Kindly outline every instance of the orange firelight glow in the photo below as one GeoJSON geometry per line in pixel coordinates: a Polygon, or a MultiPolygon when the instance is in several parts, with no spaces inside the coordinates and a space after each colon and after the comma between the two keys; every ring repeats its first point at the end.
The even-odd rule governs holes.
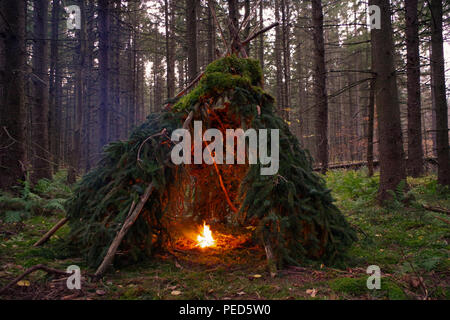
{"type": "Polygon", "coordinates": [[[202,231],[201,232],[197,237],[197,246],[203,248],[215,246],[215,242],[216,242],[212,235],[212,233],[209,226],[204,222],[202,231]]]}

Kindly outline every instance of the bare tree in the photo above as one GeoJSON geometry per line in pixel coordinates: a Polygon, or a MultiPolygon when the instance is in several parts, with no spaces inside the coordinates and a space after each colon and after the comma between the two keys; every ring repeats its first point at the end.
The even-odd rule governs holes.
{"type": "Polygon", "coordinates": [[[323,24],[322,0],[312,0],[312,10],[314,31],[313,35],[314,39],[314,71],[315,75],[314,82],[315,103],[316,115],[316,133],[317,157],[320,164],[322,173],[326,172],[328,168],[328,104],[326,88],[325,50],[324,47],[323,24]]]}
{"type": "Polygon", "coordinates": [[[396,78],[396,73],[394,63],[394,50],[391,20],[391,10],[389,0],[370,0],[368,5],[377,5],[381,10],[381,29],[371,29],[372,55],[372,66],[373,70],[376,74],[375,87],[375,97],[379,129],[379,151],[380,173],[379,200],[382,201],[390,197],[389,191],[395,191],[399,185],[406,177],[404,162],[404,152],[403,148],[397,85],[396,78]]]}
{"type": "Polygon", "coordinates": [[[99,72],[100,90],[99,127],[99,149],[106,145],[108,139],[109,99],[109,53],[110,49],[109,44],[109,27],[110,23],[109,8],[109,0],[98,0],[98,20],[99,42],[99,72]]]}
{"type": "Polygon", "coordinates": [[[34,36],[33,57],[32,61],[33,69],[34,98],[32,116],[33,168],[32,180],[36,183],[39,179],[52,177],[51,158],[49,148],[49,137],[48,133],[49,121],[49,79],[48,70],[49,66],[48,51],[48,0],[34,0],[34,36]]]}
{"type": "Polygon", "coordinates": [[[186,32],[187,42],[188,64],[188,73],[189,81],[194,80],[198,73],[198,57],[197,34],[197,12],[198,0],[186,0],[186,32]]]}
{"type": "Polygon", "coordinates": [[[0,80],[2,85],[0,91],[0,188],[4,189],[8,189],[17,184],[17,179],[23,179],[24,174],[22,166],[25,159],[25,149],[24,145],[25,137],[25,106],[24,75],[26,59],[25,40],[25,1],[19,0],[5,0],[0,3],[0,9],[1,15],[0,20],[5,20],[0,23],[0,32],[3,36],[0,42],[0,80]]]}
{"type": "Polygon", "coordinates": [[[421,119],[421,104],[420,81],[420,65],[419,46],[418,23],[418,17],[417,10],[418,0],[409,0],[405,1],[406,17],[406,35],[407,57],[407,77],[408,105],[408,161],[407,166],[409,174],[414,177],[420,176],[423,172],[423,155],[422,142],[421,119]]]}
{"type": "Polygon", "coordinates": [[[445,70],[443,44],[442,25],[442,16],[443,12],[441,0],[431,0],[431,4],[430,8],[432,17],[431,22],[431,51],[432,87],[436,118],[436,150],[438,161],[438,183],[444,185],[450,185],[450,159],[449,150],[448,127],[448,110],[446,98],[445,70]]]}

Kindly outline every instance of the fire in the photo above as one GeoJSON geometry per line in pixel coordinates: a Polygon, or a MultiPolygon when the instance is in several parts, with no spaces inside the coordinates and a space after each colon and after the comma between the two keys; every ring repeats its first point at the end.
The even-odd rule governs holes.
{"type": "Polygon", "coordinates": [[[212,233],[209,226],[204,222],[202,231],[201,232],[197,237],[197,242],[199,243],[196,245],[202,248],[203,248],[215,246],[215,244],[216,240],[213,238],[212,233]]]}

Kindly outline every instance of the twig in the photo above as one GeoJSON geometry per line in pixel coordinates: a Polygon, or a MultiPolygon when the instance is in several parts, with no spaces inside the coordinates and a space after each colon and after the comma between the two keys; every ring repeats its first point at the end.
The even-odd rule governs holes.
{"type": "Polygon", "coordinates": [[[68,218],[63,218],[55,225],[39,240],[32,246],[36,247],[39,246],[48,241],[52,235],[64,225],[68,222],[68,218]]]}
{"type": "Polygon", "coordinates": [[[261,34],[266,32],[271,29],[279,25],[279,22],[276,22],[270,25],[271,26],[266,27],[251,35],[246,39],[242,42],[242,45],[244,45],[246,44],[261,34]]]}
{"type": "Polygon", "coordinates": [[[140,153],[143,146],[146,142],[152,138],[163,135],[164,135],[168,132],[167,131],[165,127],[160,133],[154,134],[146,138],[140,145],[138,149],[137,156],[137,162],[139,166],[142,161],[140,158],[140,153]]]}
{"type": "Polygon", "coordinates": [[[416,270],[413,265],[407,258],[405,254],[403,249],[401,249],[401,253],[402,253],[404,259],[407,261],[411,268],[414,273],[418,279],[419,282],[423,290],[425,295],[424,300],[426,300],[428,296],[428,291],[426,286],[422,278],[416,270]]]}
{"type": "Polygon", "coordinates": [[[422,205],[423,208],[429,211],[431,211],[445,214],[450,215],[450,210],[445,209],[445,208],[429,206],[427,205],[422,205]]]}
{"type": "Polygon", "coordinates": [[[19,276],[17,277],[0,290],[0,295],[10,288],[19,281],[29,274],[34,272],[38,270],[43,270],[47,272],[48,273],[52,273],[61,275],[65,275],[69,274],[65,271],[54,269],[46,266],[42,264],[38,264],[28,269],[23,273],[19,276]]]}

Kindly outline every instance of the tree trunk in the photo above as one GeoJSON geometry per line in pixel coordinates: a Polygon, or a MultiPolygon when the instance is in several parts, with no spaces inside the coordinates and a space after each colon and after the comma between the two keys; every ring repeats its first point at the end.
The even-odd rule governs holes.
{"type": "Polygon", "coordinates": [[[207,56],[207,62],[208,64],[215,60],[216,58],[215,50],[216,48],[216,34],[214,22],[214,19],[211,12],[211,6],[215,11],[215,0],[211,0],[209,1],[208,2],[208,20],[207,31],[208,35],[207,56]]]}
{"type": "MultiPolygon", "coordinates": [[[[283,89],[283,71],[281,53],[282,48],[281,45],[281,39],[282,35],[280,26],[276,26],[275,31],[275,39],[274,52],[275,56],[276,78],[276,104],[281,116],[284,117],[284,112],[283,108],[285,104],[283,98],[284,98],[283,89]]],[[[279,7],[279,0],[274,0],[275,6],[275,20],[278,21],[280,20],[279,7]]]]}
{"type": "Polygon", "coordinates": [[[371,31],[373,70],[376,74],[375,89],[375,99],[376,103],[379,129],[379,140],[380,182],[378,199],[382,201],[390,198],[389,190],[395,191],[401,181],[405,180],[406,175],[404,161],[404,153],[402,139],[402,135],[396,78],[396,73],[394,63],[394,49],[389,0],[370,0],[368,5],[377,5],[381,10],[381,29],[372,29],[371,31]]]}
{"type": "Polygon", "coordinates": [[[314,35],[314,53],[315,75],[314,85],[316,116],[316,133],[317,157],[322,169],[321,172],[326,173],[328,166],[328,105],[326,89],[326,80],[325,57],[323,27],[322,0],[312,0],[314,35]]]}
{"type": "MultiPolygon", "coordinates": [[[[258,57],[260,61],[261,68],[263,71],[264,74],[264,33],[261,33],[259,37],[259,48],[258,57]]],[[[262,30],[264,26],[263,13],[263,1],[260,2],[259,13],[259,26],[261,30],[262,30]]]]}
{"type": "Polygon", "coordinates": [[[0,41],[2,44],[2,52],[0,52],[0,79],[1,83],[0,98],[0,185],[0,189],[8,189],[17,184],[18,180],[24,178],[24,174],[22,164],[25,159],[25,120],[26,116],[25,109],[25,101],[24,78],[26,63],[25,36],[25,1],[9,0],[0,2],[0,9],[5,23],[0,24],[0,33],[4,35],[0,41]]]}
{"type": "Polygon", "coordinates": [[[49,86],[50,107],[49,118],[49,139],[50,151],[53,156],[52,158],[53,162],[53,170],[56,172],[59,168],[59,147],[60,123],[58,120],[58,110],[61,106],[57,104],[58,100],[57,93],[60,94],[61,78],[60,74],[59,49],[58,41],[59,39],[59,21],[61,12],[60,0],[53,0],[52,6],[51,25],[51,37],[50,60],[50,75],[49,86]]]}
{"type": "Polygon", "coordinates": [[[167,85],[167,98],[172,98],[175,94],[175,66],[174,51],[175,47],[174,38],[174,9],[173,0],[165,0],[165,29],[166,53],[167,85]]]}
{"type": "Polygon", "coordinates": [[[374,140],[373,142],[374,134],[374,130],[375,96],[375,80],[371,80],[370,85],[370,93],[368,109],[368,117],[367,140],[367,155],[368,177],[372,177],[374,173],[374,146],[373,148],[374,140]]]}
{"type": "Polygon", "coordinates": [[[290,40],[289,42],[290,34],[290,19],[289,0],[281,0],[282,26],[282,41],[283,63],[283,114],[284,114],[283,118],[289,122],[290,118],[290,111],[291,107],[290,102],[290,47],[290,40]]]}
{"type": "Polygon", "coordinates": [[[78,174],[81,167],[81,137],[84,105],[85,99],[85,94],[84,90],[85,84],[85,66],[86,44],[86,29],[85,8],[84,1],[79,1],[81,16],[81,29],[76,32],[79,43],[76,50],[76,56],[75,89],[75,101],[74,124],[72,150],[70,160],[70,167],[67,178],[69,184],[75,183],[77,174],[78,174]]]}
{"type": "Polygon", "coordinates": [[[109,27],[110,23],[109,12],[109,0],[98,0],[98,21],[99,43],[99,72],[100,90],[99,127],[99,152],[107,143],[108,134],[109,104],[109,50],[110,52],[109,43],[109,27]]]}
{"type": "Polygon", "coordinates": [[[436,149],[438,161],[438,183],[442,185],[450,185],[450,158],[449,149],[448,126],[448,110],[446,98],[445,70],[443,44],[443,30],[442,19],[443,9],[441,0],[431,0],[431,5],[430,9],[432,14],[431,25],[432,34],[431,37],[432,52],[431,56],[432,80],[432,89],[434,93],[435,103],[436,125],[436,149]]]}
{"type": "Polygon", "coordinates": [[[47,33],[48,29],[48,0],[34,0],[34,40],[32,64],[33,64],[33,78],[34,98],[32,123],[33,167],[32,181],[35,182],[43,178],[51,178],[52,174],[51,163],[51,159],[49,149],[49,137],[48,133],[49,117],[49,81],[48,70],[49,66],[47,33]]]}
{"type": "Polygon", "coordinates": [[[418,19],[417,10],[418,0],[410,0],[405,1],[406,17],[406,35],[407,57],[407,67],[408,117],[408,160],[407,164],[408,172],[411,176],[416,177],[420,176],[423,172],[423,155],[422,142],[421,119],[421,104],[420,81],[420,64],[419,47],[418,24],[418,19]]]}
{"type": "MultiPolygon", "coordinates": [[[[244,3],[245,12],[244,15],[244,20],[248,18],[250,14],[250,0],[245,0],[244,3]]],[[[246,39],[250,34],[250,27],[251,25],[250,20],[247,24],[247,25],[244,30],[244,33],[243,38],[246,39]]],[[[248,43],[245,47],[245,50],[248,56],[250,56],[250,46],[248,43]]]]}
{"type": "Polygon", "coordinates": [[[197,36],[197,12],[198,0],[186,0],[186,14],[187,28],[186,32],[187,42],[188,64],[188,72],[189,82],[195,79],[198,73],[198,59],[197,36]]]}

